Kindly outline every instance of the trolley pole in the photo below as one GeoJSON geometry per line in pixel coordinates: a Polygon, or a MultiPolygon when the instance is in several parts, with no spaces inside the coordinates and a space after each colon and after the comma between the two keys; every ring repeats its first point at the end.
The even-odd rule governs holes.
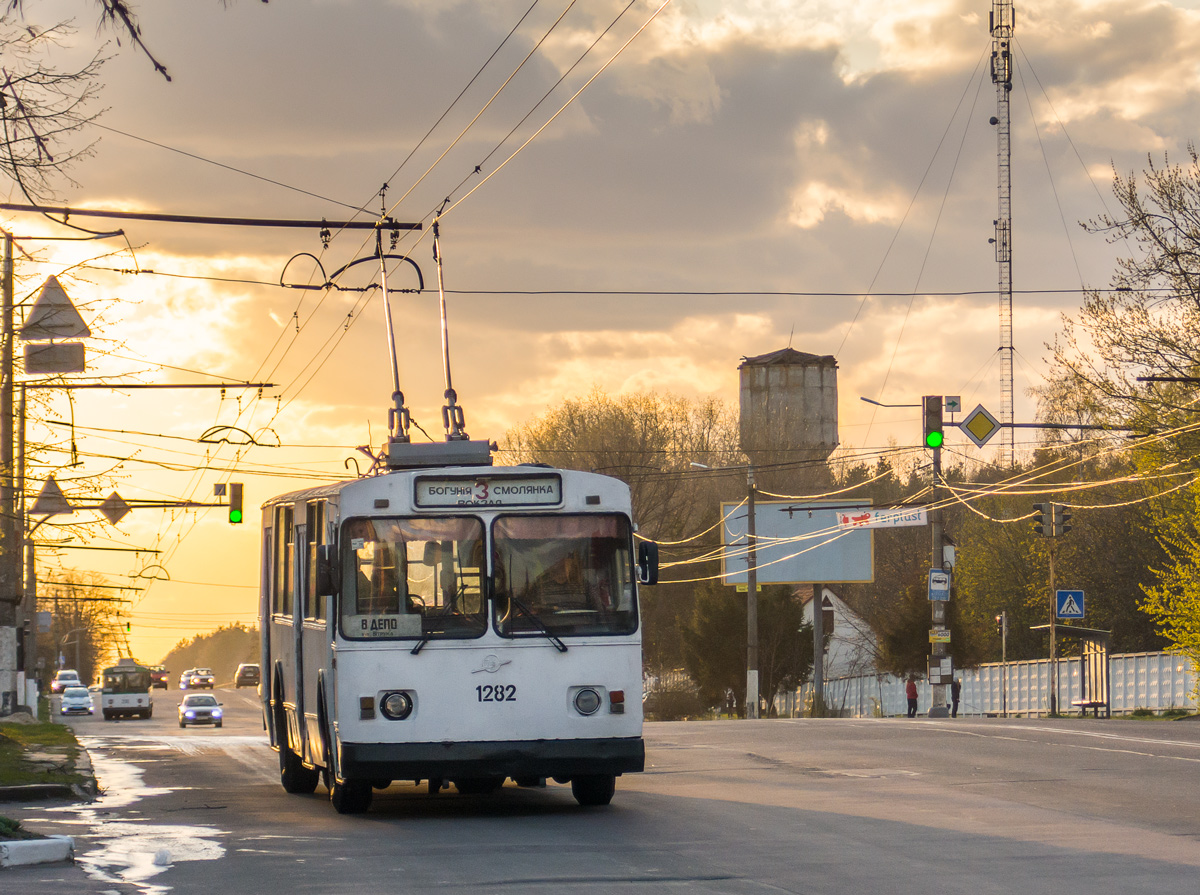
{"type": "Polygon", "coordinates": [[[753,466],[747,472],[748,491],[747,502],[748,506],[747,525],[748,555],[747,584],[747,662],[746,685],[746,719],[757,719],[759,715],[758,619],[758,601],[755,503],[756,495],[753,466]]]}

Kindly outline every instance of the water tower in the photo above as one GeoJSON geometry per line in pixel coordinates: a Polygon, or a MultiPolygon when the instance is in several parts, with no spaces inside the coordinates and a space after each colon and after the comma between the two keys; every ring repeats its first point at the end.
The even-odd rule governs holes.
{"type": "Polygon", "coordinates": [[[770,482],[787,482],[793,485],[823,483],[828,475],[826,462],[838,444],[837,362],[832,355],[820,356],[797,351],[790,347],[764,355],[744,358],[740,366],[740,446],[753,465],[762,471],[757,476],[763,487],[771,488],[770,482]]]}

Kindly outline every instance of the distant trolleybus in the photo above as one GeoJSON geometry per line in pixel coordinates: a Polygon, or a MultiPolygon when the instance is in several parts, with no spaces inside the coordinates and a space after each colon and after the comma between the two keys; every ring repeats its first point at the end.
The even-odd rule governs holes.
{"type": "Polygon", "coordinates": [[[153,702],[150,692],[152,684],[152,668],[140,665],[131,658],[121,658],[117,665],[103,670],[101,677],[101,706],[103,718],[107,720],[125,717],[151,718],[153,713],[153,702]]]}
{"type": "Polygon", "coordinates": [[[374,790],[398,781],[427,782],[431,793],[450,783],[461,793],[487,793],[510,779],[522,787],[567,782],[580,805],[605,805],[612,799],[617,775],[644,770],[641,653],[637,582],[654,583],[658,572],[654,545],[644,543],[635,552],[629,488],[618,480],[597,474],[532,466],[498,468],[451,445],[393,445],[392,472],[276,497],[264,504],[260,609],[262,640],[262,701],[272,746],[279,753],[282,785],[290,793],[311,793],[322,779],[338,813],[367,811],[374,790]],[[439,450],[459,465],[438,465],[439,450]]]}

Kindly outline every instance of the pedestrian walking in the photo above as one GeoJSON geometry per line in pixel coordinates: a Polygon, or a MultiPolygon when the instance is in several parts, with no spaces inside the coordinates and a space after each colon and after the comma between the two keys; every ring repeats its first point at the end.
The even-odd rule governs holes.
{"type": "Polygon", "coordinates": [[[917,712],[918,692],[915,677],[910,676],[906,684],[905,691],[907,699],[907,717],[914,718],[917,712]]]}
{"type": "Polygon", "coordinates": [[[955,678],[951,684],[951,698],[952,702],[951,713],[951,718],[956,718],[960,702],[961,688],[961,679],[955,678]]]}

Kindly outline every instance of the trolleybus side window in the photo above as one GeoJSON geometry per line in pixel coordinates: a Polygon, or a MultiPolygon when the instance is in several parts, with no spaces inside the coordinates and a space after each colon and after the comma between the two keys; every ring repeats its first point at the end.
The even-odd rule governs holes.
{"type": "Polygon", "coordinates": [[[423,639],[479,637],[486,629],[486,601],[484,591],[484,533],[481,521],[473,517],[450,518],[376,518],[347,520],[342,532],[342,561],[341,630],[346,638],[410,638],[423,639]]]}
{"type": "Polygon", "coordinates": [[[290,506],[277,506],[275,513],[275,570],[272,591],[272,613],[283,615],[291,615],[293,607],[294,583],[294,548],[293,511],[290,506]]]}
{"type": "Polygon", "coordinates": [[[305,578],[304,607],[304,617],[308,619],[325,620],[325,599],[316,593],[317,573],[317,557],[318,547],[326,543],[325,516],[326,502],[322,500],[308,503],[306,507],[307,557],[307,574],[305,578]]]}
{"type": "Polygon", "coordinates": [[[621,515],[498,516],[493,526],[494,611],[497,630],[503,635],[592,635],[633,633],[638,625],[633,583],[630,522],[621,515]]]}

